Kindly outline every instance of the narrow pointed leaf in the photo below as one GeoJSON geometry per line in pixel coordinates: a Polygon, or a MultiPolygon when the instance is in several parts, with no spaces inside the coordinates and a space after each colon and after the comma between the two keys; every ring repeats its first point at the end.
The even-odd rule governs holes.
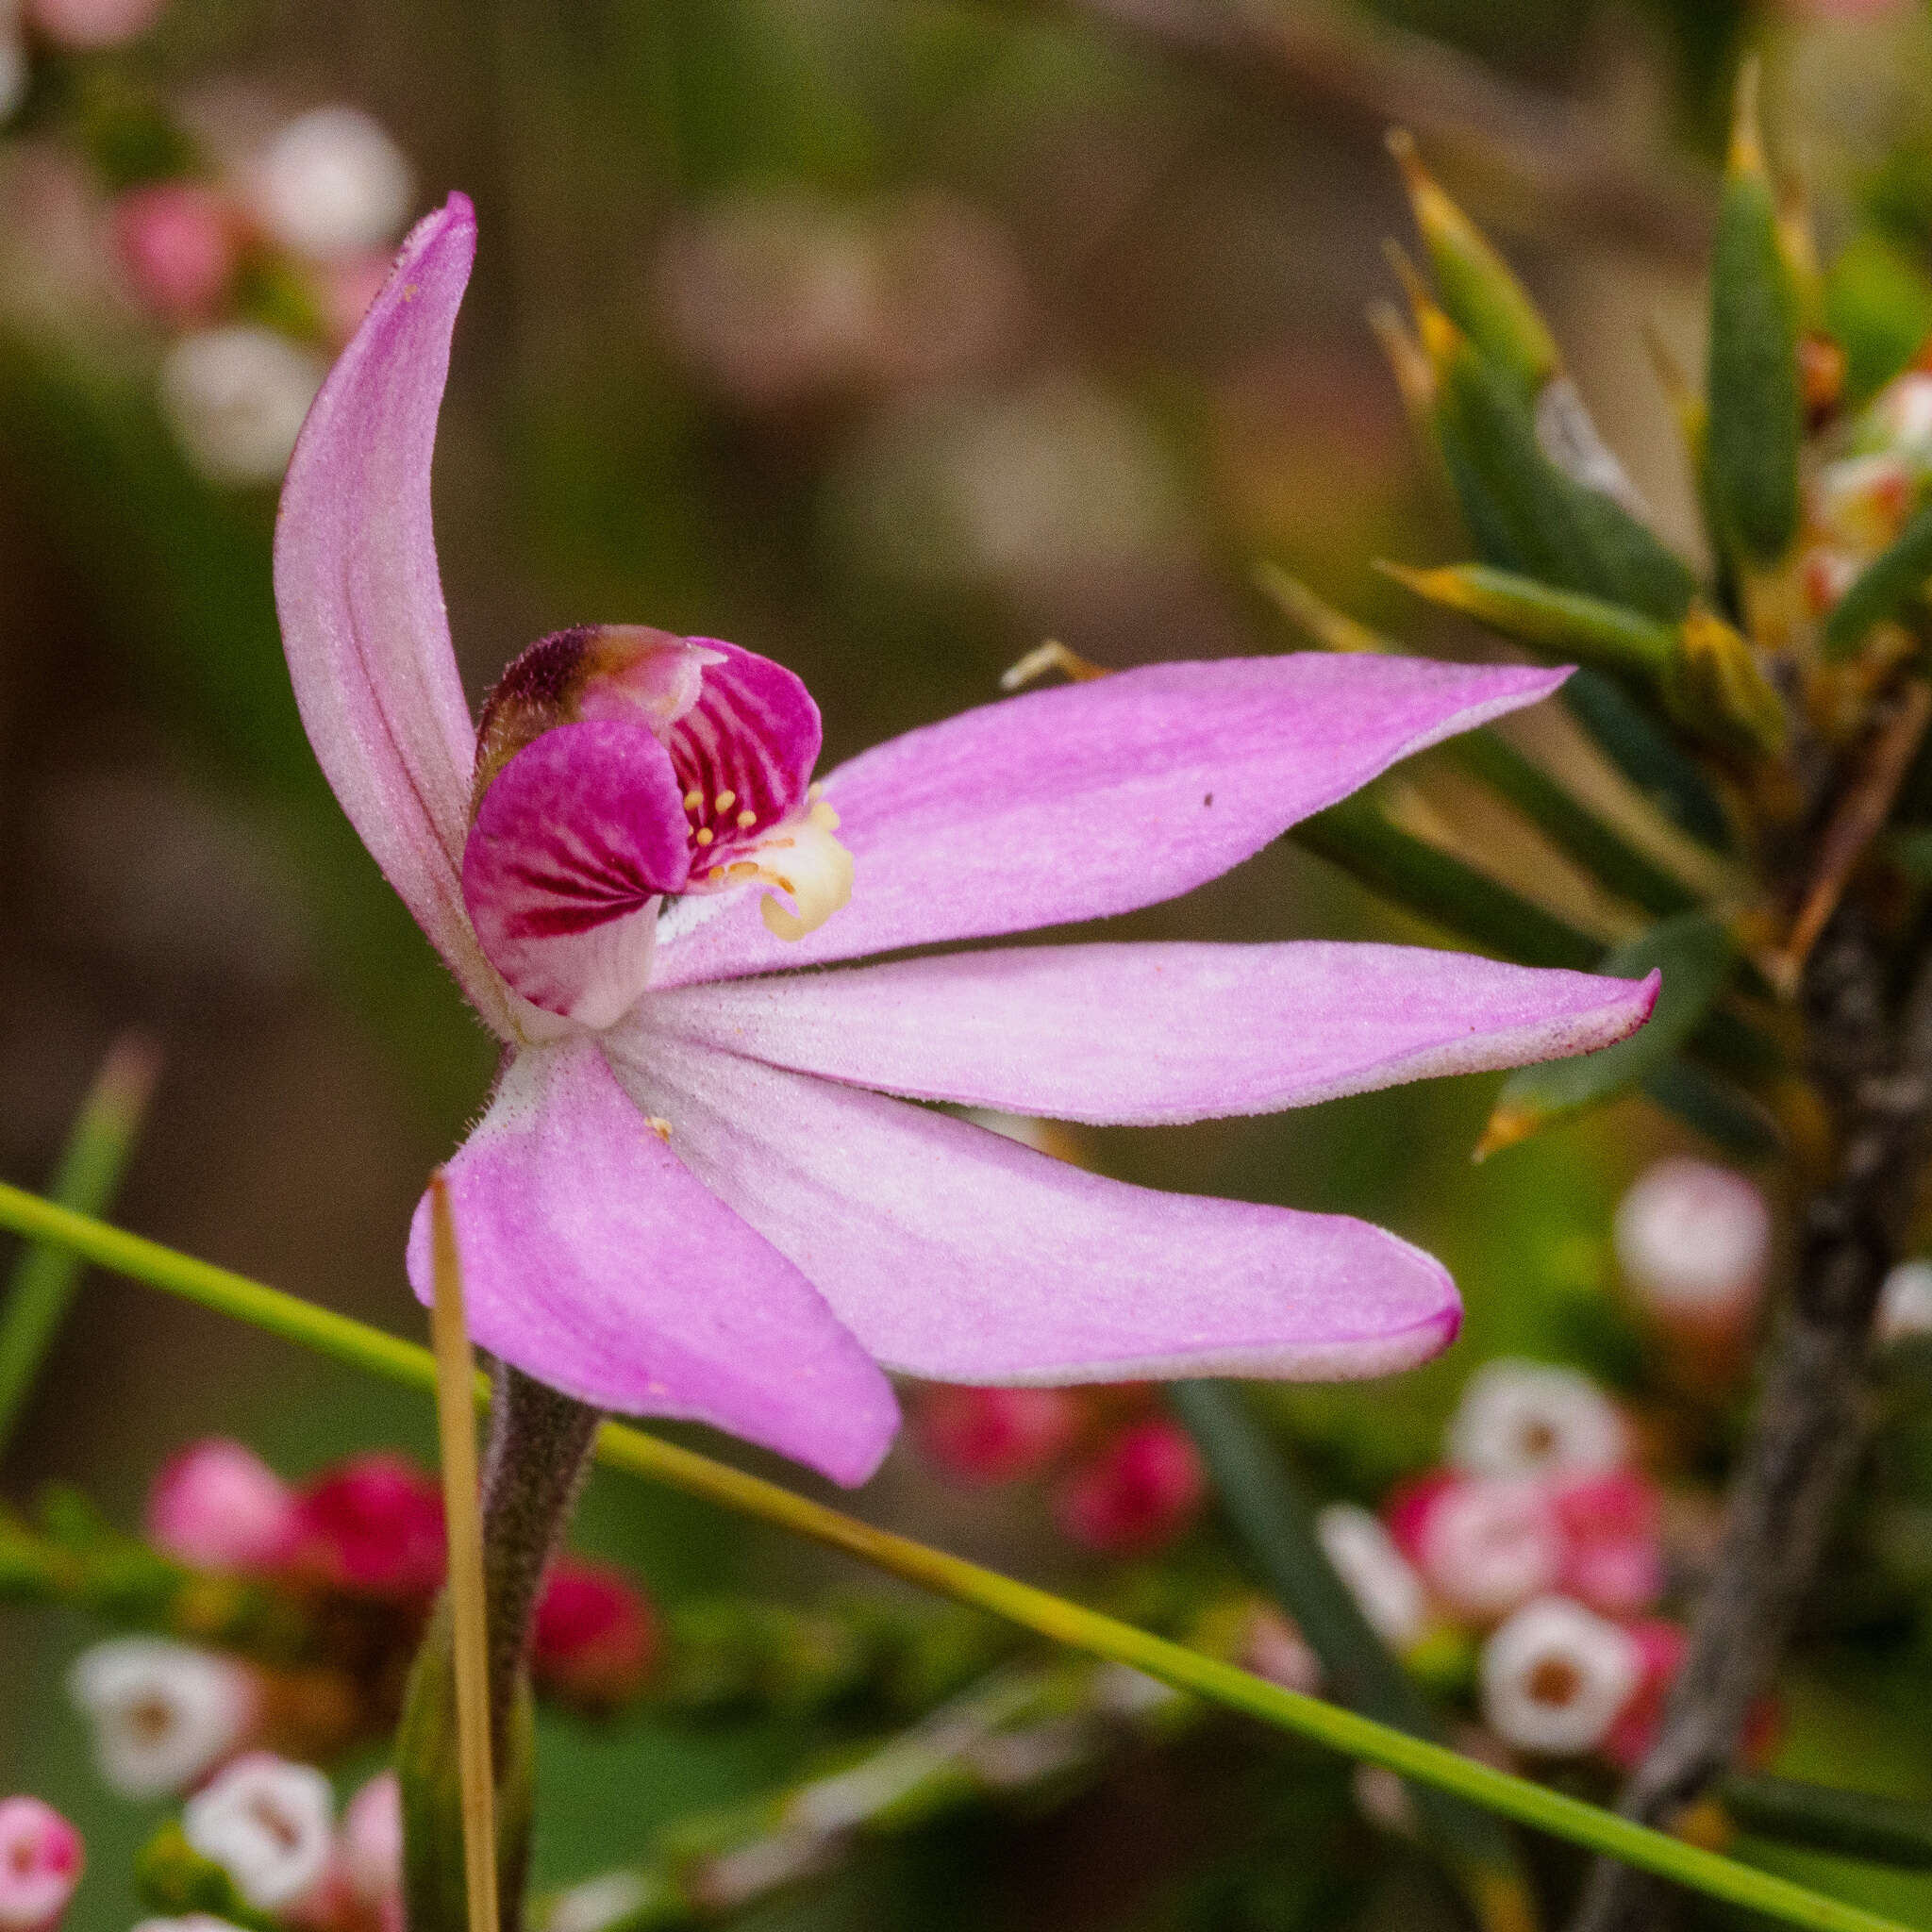
{"type": "Polygon", "coordinates": [[[1767,171],[1757,125],[1755,73],[1749,68],[1740,79],[1738,113],[1721,204],[1712,262],[1707,373],[1707,464],[1714,512],[1726,546],[1761,568],[1783,558],[1796,532],[1799,510],[1798,462],[1803,431],[1803,399],[1798,358],[1800,294],[1780,242],[1776,192],[1767,171]]]}
{"type": "MultiPolygon", "coordinates": [[[[1709,1895],[1817,1932],[1909,1932],[1898,1923],[1711,1853],[1554,1790],[1246,1673],[1217,1658],[853,1517],[778,1485],[639,1430],[606,1422],[596,1442],[600,1461],[842,1552],[922,1588],[975,1607],[1060,1644],[1129,1666],[1174,1687],[1476,1803],[1497,1813],[1709,1895]]],[[[68,1248],[94,1263],[425,1393],[435,1389],[435,1364],[427,1349],[0,1182],[0,1224],[19,1235],[68,1248]]]]}
{"type": "Polygon", "coordinates": [[[1757,1100],[1681,1053],[1654,1071],[1642,1081],[1642,1091],[1648,1101],[1673,1114],[1731,1158],[1749,1163],[1764,1160],[1777,1152],[1783,1142],[1775,1120],[1757,1100]]]}
{"type": "Polygon", "coordinates": [[[1932,1807],[1856,1791],[1762,1774],[1736,1774],[1724,1779],[1719,1791],[1730,1820],[1743,1831],[1790,1845],[1907,1870],[1932,1871],[1932,1807]]]}
{"type": "Polygon", "coordinates": [[[1612,949],[1597,963],[1598,972],[1638,979],[1660,970],[1663,981],[1655,1010],[1647,1025],[1615,1046],[1572,1059],[1522,1069],[1505,1084],[1477,1151],[1479,1158],[1523,1140],[1554,1122],[1638,1088],[1668,1061],[1700,1025],[1720,994],[1735,960],[1735,945],[1726,924],[1711,913],[1690,912],[1663,921],[1635,940],[1612,949]]]}
{"type": "Polygon", "coordinates": [[[1735,844],[1723,806],[1699,765],[1666,735],[1614,680],[1587,668],[1578,670],[1564,685],[1559,698],[1586,732],[1631,783],[1681,830],[1718,853],[1730,853],[1735,844]]]}
{"type": "MultiPolygon", "coordinates": [[[[1166,1397],[1203,1454],[1222,1508],[1256,1569],[1323,1663],[1327,1695],[1369,1716],[1422,1738],[1440,1736],[1439,1726],[1417,1685],[1370,1625],[1328,1559],[1315,1530],[1314,1509],[1295,1473],[1246,1407],[1239,1388],[1224,1382],[1208,1380],[1170,1385],[1166,1397]]],[[[1471,1889],[1478,1902],[1500,1880],[1520,1895],[1525,1885],[1509,1839],[1493,1818],[1439,1791],[1411,1788],[1424,1829],[1457,1868],[1489,1880],[1471,1889]]]]}
{"type": "Polygon", "coordinates": [[[1890,545],[1866,565],[1827,616],[1821,636],[1825,656],[1846,658],[1857,651],[1874,625],[1896,617],[1932,576],[1932,503],[1920,508],[1890,545]]]}

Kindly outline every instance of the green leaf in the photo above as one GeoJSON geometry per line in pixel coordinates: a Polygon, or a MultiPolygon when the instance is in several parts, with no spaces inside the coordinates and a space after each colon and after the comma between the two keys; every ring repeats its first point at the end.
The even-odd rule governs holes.
{"type": "MultiPolygon", "coordinates": [[[[1909,1932],[1897,1923],[1718,1856],[1551,1789],[1291,1690],[1065,1599],[860,1521],[774,1483],[626,1425],[606,1422],[596,1442],[600,1461],[842,1552],[920,1587],[976,1607],[1060,1644],[1127,1665],[1172,1686],[1457,1796],[1690,1889],[1817,1932],[1909,1932]]],[[[62,1245],[93,1263],[432,1395],[437,1367],[427,1349],[0,1182],[0,1224],[29,1240],[62,1245]]],[[[488,1384],[477,1376],[478,1403],[488,1398],[488,1384]]]]}
{"type": "Polygon", "coordinates": [[[1719,1791],[1726,1814],[1742,1831],[1790,1845],[1913,1871],[1932,1871],[1932,1807],[1861,1792],[1766,1775],[1736,1774],[1724,1778],[1719,1791]]]}
{"type": "Polygon", "coordinates": [[[1761,567],[1774,565],[1785,557],[1796,533],[1799,512],[1798,465],[1803,431],[1803,406],[1798,357],[1800,293],[1781,246],[1775,192],[1766,168],[1757,121],[1755,66],[1747,66],[1740,78],[1737,114],[1713,252],[1708,341],[1707,462],[1713,510],[1725,545],[1761,567]]]}
{"type": "Polygon", "coordinates": [[[1594,1053],[1522,1069],[1506,1082],[1477,1149],[1478,1158],[1521,1141],[1556,1121],[1636,1089],[1666,1063],[1701,1024],[1723,990],[1736,957],[1729,926],[1714,914],[1698,911],[1679,914],[1603,956],[1596,970],[1619,977],[1641,978],[1657,970],[1663,974],[1653,1017],[1630,1038],[1594,1053]]]}
{"type": "Polygon", "coordinates": [[[1728,853],[1735,847],[1729,824],[1719,799],[1697,762],[1674,742],[1615,681],[1587,668],[1578,670],[1562,688],[1561,700],[1598,746],[1626,778],[1681,830],[1719,853],[1728,853]]]}
{"type": "Polygon", "coordinates": [[[1866,400],[1909,365],[1932,328],[1932,281],[1922,267],[1880,233],[1868,229],[1855,236],[1839,254],[1826,273],[1824,300],[1826,327],[1847,356],[1846,400],[1855,407],[1866,400]]]}
{"type": "MultiPolygon", "coordinates": [[[[1170,1385],[1167,1399],[1202,1452],[1222,1507],[1259,1574],[1323,1663],[1326,1690],[1342,1704],[1418,1737],[1438,1737],[1439,1727],[1418,1687],[1371,1626],[1326,1557],[1315,1530],[1314,1509],[1294,1472],[1245,1407],[1238,1386],[1203,1379],[1170,1385]]],[[[1508,1837],[1490,1815],[1425,1788],[1413,1793],[1424,1829],[1457,1868],[1483,1878],[1470,1889],[1479,1912],[1500,1885],[1526,1900],[1526,1885],[1508,1837]]]]}
{"type": "Polygon", "coordinates": [[[1822,633],[1823,651],[1828,658],[1842,658],[1855,654],[1874,625],[1896,617],[1932,575],[1932,504],[1922,505],[1890,545],[1865,566],[1826,617],[1822,633]]]}
{"type": "MultiPolygon", "coordinates": [[[[1641,1082],[1646,1099],[1674,1114],[1729,1157],[1750,1164],[1764,1160],[1781,1149],[1781,1137],[1774,1120],[1757,1101],[1693,1060],[1680,1055],[1658,1067],[1641,1082]]],[[[1707,1019],[1715,1022],[1726,1016],[1713,1012],[1707,1019]]]]}

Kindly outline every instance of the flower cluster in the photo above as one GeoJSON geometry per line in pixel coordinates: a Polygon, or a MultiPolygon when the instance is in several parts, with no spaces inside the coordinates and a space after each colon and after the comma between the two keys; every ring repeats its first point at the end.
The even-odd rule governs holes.
{"type": "Polygon", "coordinates": [[[1156,1391],[1143,1384],[1078,1390],[937,1385],[921,1389],[913,1414],[915,1437],[929,1459],[949,1477],[974,1484],[1006,1484],[1051,1476],[1054,1518],[1069,1539],[1086,1550],[1111,1555],[1146,1555],[1173,1541],[1197,1519],[1207,1495],[1207,1478],[1198,1452],[1183,1429],[1158,1410],[1156,1391]]]}
{"type": "MultiPolygon", "coordinates": [[[[161,1470],[148,1498],[145,1528],[151,1548],[193,1573],[265,1585],[290,1630],[272,1657],[235,1655],[171,1636],[117,1637],[85,1651],[71,1672],[71,1696],[92,1728],[97,1766],[111,1789],[143,1799],[189,1790],[239,1755],[268,1746],[323,1760],[392,1724],[403,1677],[443,1575],[445,1556],[441,1496],[434,1478],[406,1457],[386,1451],[354,1457],[291,1486],[242,1443],[216,1438],[189,1446],[161,1470]]],[[[647,1597],[623,1572],[567,1555],[554,1561],[539,1599],[531,1658],[534,1682],[543,1693],[577,1708],[601,1713],[631,1701],[648,1677],[657,1650],[656,1623],[647,1597]]]]}
{"type": "Polygon", "coordinates": [[[1807,481],[1803,496],[1802,580],[1807,606],[1813,616],[1823,617],[1838,605],[1867,565],[1894,543],[1932,484],[1932,370],[1915,365],[1893,378],[1855,417],[1832,426],[1807,481]]]}

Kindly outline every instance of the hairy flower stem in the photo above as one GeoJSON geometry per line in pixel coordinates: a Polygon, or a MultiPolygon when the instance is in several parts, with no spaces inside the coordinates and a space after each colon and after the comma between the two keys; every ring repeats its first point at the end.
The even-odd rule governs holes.
{"type": "MultiPolygon", "coordinates": [[[[496,1371],[481,1483],[492,1764],[497,1790],[497,1850],[502,1932],[520,1932],[529,1850],[533,1739],[527,1653],[541,1576],[561,1538],[588,1469],[600,1417],[596,1411],[501,1364],[496,1371]]],[[[405,1894],[410,1932],[467,1932],[467,1908],[461,1845],[461,1798],[457,1762],[454,1661],[447,1599],[439,1606],[413,1669],[395,1750],[405,1813],[405,1894]]]]}
{"type": "MultiPolygon", "coordinates": [[[[1776,1338],[1751,1434],[1733,1483],[1714,1570],[1693,1623],[1690,1650],[1656,1742],[1623,1795],[1624,1814],[1645,1823],[1665,1823],[1703,1793],[1730,1764],[1811,1583],[1865,1437],[1866,1362],[1873,1310],[1908,1214],[1932,1110],[1932,961],[1923,963],[1901,1018],[1887,1014],[1882,954],[1859,909],[1847,907],[1832,923],[1805,976],[1814,1073],[1840,1124],[1836,1173],[1806,1204],[1792,1302],[1776,1338]]],[[[1574,1924],[1574,1932],[1656,1932],[1669,1907],[1656,1881],[1622,1865],[1600,1859],[1574,1924]]]]}

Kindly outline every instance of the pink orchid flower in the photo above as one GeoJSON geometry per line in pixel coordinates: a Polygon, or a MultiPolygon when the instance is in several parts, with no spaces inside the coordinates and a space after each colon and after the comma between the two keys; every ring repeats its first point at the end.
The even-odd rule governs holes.
{"type": "MultiPolygon", "coordinates": [[[[1210,880],[1409,753],[1542,697],[1562,672],[1315,655],[1158,665],[1003,701],[888,741],[814,783],[818,708],[789,671],[733,645],[625,627],[564,631],[524,654],[473,727],[450,642],[432,535],[429,472],[453,327],[475,252],[474,210],[458,194],[408,237],[394,273],[317,398],[288,472],[275,545],[276,595],[296,697],[320,763],[369,849],[507,1050],[492,1104],[448,1168],[475,1339],[501,1358],[593,1406],[707,1422],[854,1484],[876,1467],[899,1420],[884,1369],[964,1384],[1046,1384],[1213,1374],[1316,1378],[1375,1375],[1426,1359],[1455,1336],[1460,1304],[1438,1261],[1359,1221],[1137,1189],[1058,1162],[917,1100],[1091,1123],[1169,1123],[1269,1110],[1425,1076],[1599,1048],[1642,1024],[1656,987],[1424,950],[1330,943],[1041,945],[802,973],[801,968],[1127,912],[1210,880]]],[[[429,1291],[426,1208],[412,1228],[408,1269],[419,1297],[429,1291]]]]}

